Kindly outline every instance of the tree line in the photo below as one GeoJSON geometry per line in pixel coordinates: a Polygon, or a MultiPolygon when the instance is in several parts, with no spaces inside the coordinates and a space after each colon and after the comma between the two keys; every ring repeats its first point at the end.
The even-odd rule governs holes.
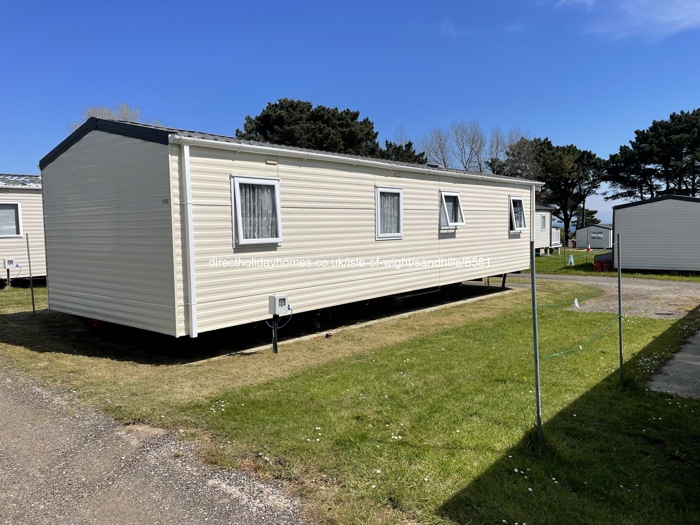
{"type": "MultiPolygon", "coordinates": [[[[505,132],[499,127],[493,128],[487,136],[477,120],[455,121],[446,128],[434,128],[420,139],[420,152],[404,133],[395,141],[386,140],[380,144],[372,121],[368,118],[360,119],[360,111],[327,107],[306,101],[283,98],[268,104],[258,115],[245,117],[242,129],[236,129],[235,136],[241,139],[416,164],[427,164],[472,172],[511,176],[544,182],[543,190],[537,194],[538,203],[549,206],[555,216],[563,222],[566,242],[573,226],[579,227],[599,223],[593,210],[586,209],[586,200],[597,193],[603,183],[607,183],[610,189],[605,199],[643,200],[669,194],[677,194],[695,197],[700,195],[700,109],[670,114],[669,119],[654,121],[648,129],[635,131],[635,138],[605,160],[590,151],[580,149],[574,145],[556,146],[547,138],[530,138],[527,133],[515,128],[505,132]]],[[[84,118],[95,116],[117,120],[140,121],[140,110],[121,104],[115,108],[100,106],[88,107],[83,114],[84,118]]],[[[156,118],[151,123],[160,125],[156,118]]]]}

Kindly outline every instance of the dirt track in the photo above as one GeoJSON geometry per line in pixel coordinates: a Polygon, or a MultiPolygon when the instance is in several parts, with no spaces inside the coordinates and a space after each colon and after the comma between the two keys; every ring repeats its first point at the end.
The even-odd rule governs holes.
{"type": "Polygon", "coordinates": [[[177,435],[142,426],[124,427],[80,404],[68,394],[37,386],[8,369],[0,367],[0,523],[36,525],[76,524],[210,524],[303,524],[298,501],[286,495],[281,484],[261,481],[243,472],[209,469],[198,462],[194,445],[179,439],[177,435]]]}
{"type": "MultiPolygon", "coordinates": [[[[687,315],[700,315],[700,283],[679,281],[666,281],[647,279],[623,277],[622,282],[622,295],[623,315],[659,318],[681,318],[687,315]]],[[[581,311],[610,312],[614,313],[618,311],[618,283],[617,278],[592,276],[577,276],[544,275],[536,277],[539,280],[560,280],[582,282],[594,285],[603,289],[605,293],[601,296],[583,301],[579,304],[581,311]]]]}

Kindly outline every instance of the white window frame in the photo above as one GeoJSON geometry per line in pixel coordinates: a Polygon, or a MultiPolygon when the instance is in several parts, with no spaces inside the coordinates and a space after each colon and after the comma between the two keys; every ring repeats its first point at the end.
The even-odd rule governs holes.
{"type": "Polygon", "coordinates": [[[8,235],[0,234],[0,238],[21,238],[23,235],[22,217],[21,202],[9,202],[1,201],[0,205],[5,205],[12,206],[16,207],[16,215],[17,221],[16,225],[17,227],[18,233],[10,234],[8,235]]]}
{"type": "Polygon", "coordinates": [[[399,240],[403,238],[403,218],[404,214],[403,207],[403,188],[399,187],[395,187],[375,186],[375,214],[376,236],[376,240],[399,240]],[[399,195],[399,232],[385,233],[381,233],[381,193],[395,193],[399,195]]]}
{"type": "Polygon", "coordinates": [[[517,196],[509,196],[509,210],[510,222],[509,227],[511,223],[512,225],[511,232],[519,232],[527,230],[527,223],[524,204],[524,198],[517,196]],[[515,215],[514,204],[515,201],[520,201],[523,211],[522,221],[522,225],[518,225],[515,215]]]}
{"type": "Polygon", "coordinates": [[[542,231],[546,231],[547,229],[547,218],[544,214],[540,216],[540,230],[542,231]]]}
{"type": "Polygon", "coordinates": [[[440,191],[441,208],[440,215],[440,229],[456,229],[460,226],[464,226],[466,224],[459,192],[447,191],[440,191]],[[452,221],[448,213],[448,209],[446,199],[448,197],[455,197],[460,219],[460,221],[452,221]]]}
{"type": "Polygon", "coordinates": [[[235,245],[281,244],[283,240],[282,235],[282,223],[280,197],[280,183],[279,179],[265,178],[255,178],[233,175],[231,181],[233,204],[232,208],[235,227],[235,245]],[[248,239],[244,237],[242,214],[240,205],[242,201],[240,186],[242,184],[273,186],[275,195],[275,210],[277,218],[277,236],[266,238],[248,239]]]}

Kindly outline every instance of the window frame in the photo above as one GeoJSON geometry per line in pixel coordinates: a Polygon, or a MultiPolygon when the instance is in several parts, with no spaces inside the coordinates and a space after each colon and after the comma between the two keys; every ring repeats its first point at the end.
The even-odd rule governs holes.
{"type": "Polygon", "coordinates": [[[514,233],[518,233],[527,230],[527,222],[526,217],[523,197],[510,195],[509,198],[509,231],[514,233]],[[519,201],[522,207],[523,212],[522,215],[522,226],[518,226],[515,215],[515,209],[514,202],[519,201]]]}
{"type": "Polygon", "coordinates": [[[20,202],[4,201],[0,201],[0,205],[6,205],[15,207],[16,219],[16,233],[7,235],[0,233],[0,238],[21,238],[23,235],[22,214],[20,202]]]}
{"type": "Polygon", "coordinates": [[[547,218],[546,214],[542,214],[540,217],[540,231],[546,231],[547,229],[547,218]]]}
{"type": "Polygon", "coordinates": [[[440,212],[440,229],[456,229],[460,226],[466,225],[466,222],[461,201],[460,193],[453,191],[442,191],[441,189],[440,194],[441,207],[440,212]],[[457,201],[457,208],[462,221],[452,221],[448,213],[446,197],[455,197],[457,201]]]}
{"type": "Polygon", "coordinates": [[[231,180],[232,196],[233,200],[232,213],[234,224],[234,240],[236,246],[272,244],[280,244],[283,242],[280,194],[280,180],[275,178],[251,177],[232,175],[231,180]],[[243,236],[243,221],[241,207],[240,205],[242,201],[240,185],[245,184],[274,187],[275,211],[277,218],[277,236],[268,238],[248,239],[243,236]]]}
{"type": "Polygon", "coordinates": [[[375,240],[399,240],[403,239],[403,220],[404,216],[403,205],[403,187],[375,186],[375,240]],[[398,222],[399,228],[399,232],[381,233],[381,193],[394,193],[399,195],[399,218],[398,222]]]}

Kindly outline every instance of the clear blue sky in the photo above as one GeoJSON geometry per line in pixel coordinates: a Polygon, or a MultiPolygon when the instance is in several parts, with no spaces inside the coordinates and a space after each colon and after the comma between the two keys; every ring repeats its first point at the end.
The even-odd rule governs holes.
{"type": "MultiPolygon", "coordinates": [[[[548,137],[557,145],[574,144],[606,158],[634,137],[634,132],[677,111],[700,108],[700,2],[696,0],[584,0],[364,1],[344,2],[320,1],[194,2],[150,0],[112,2],[0,0],[0,62],[1,80],[0,173],[38,174],[37,162],[66,136],[70,124],[79,121],[86,106],[126,103],[141,110],[143,118],[158,118],[164,125],[232,136],[248,115],[256,115],[268,104],[286,96],[342,109],[351,108],[373,121],[381,139],[394,139],[400,127],[416,143],[433,127],[447,127],[452,121],[478,119],[487,133],[498,124],[505,130],[516,126],[535,137],[548,137]]],[[[605,222],[611,220],[609,205],[596,198],[591,203],[605,222]]]]}

